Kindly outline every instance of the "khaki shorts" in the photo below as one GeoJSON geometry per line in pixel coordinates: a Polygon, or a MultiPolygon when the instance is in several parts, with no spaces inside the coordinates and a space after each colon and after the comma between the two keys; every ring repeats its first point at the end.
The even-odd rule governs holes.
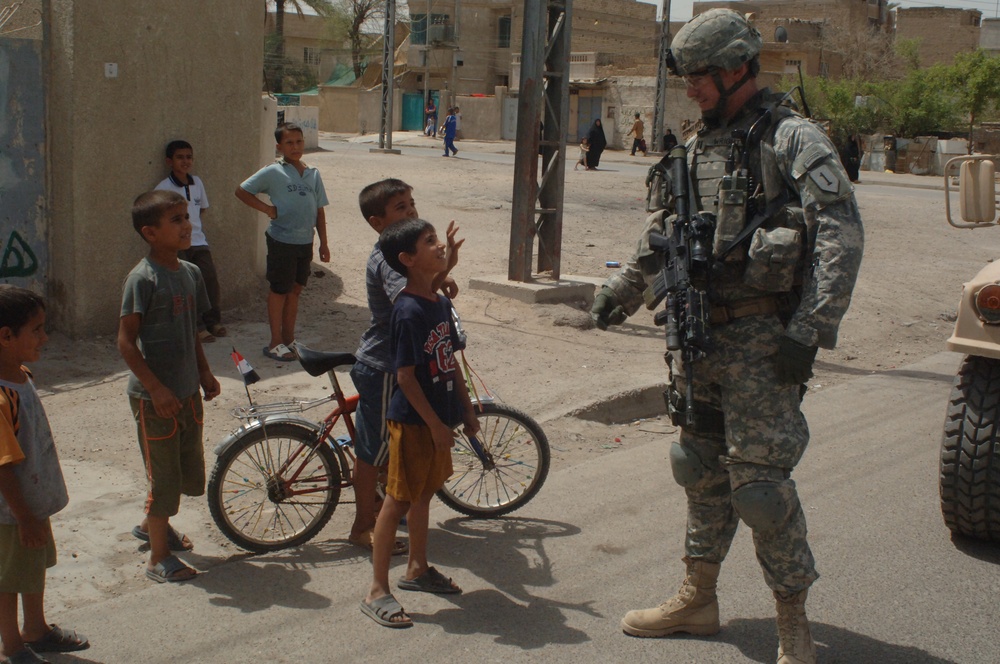
{"type": "Polygon", "coordinates": [[[44,520],[48,534],[46,546],[39,548],[26,548],[21,544],[17,525],[0,524],[0,593],[33,594],[43,593],[45,586],[46,569],[55,565],[57,561],[57,555],[49,519],[44,520]]]}
{"type": "Polygon", "coordinates": [[[169,517],[178,513],[181,494],[200,497],[205,491],[205,464],[202,438],[203,406],[200,392],[182,401],[181,412],[170,418],[160,418],[156,413],[151,401],[130,397],[130,405],[136,421],[139,443],[148,482],[148,492],[145,505],[145,513],[154,516],[169,517]]]}
{"type": "Polygon", "coordinates": [[[442,487],[453,471],[450,447],[440,452],[436,450],[429,427],[421,424],[408,424],[391,421],[387,421],[390,439],[388,478],[386,492],[400,502],[414,502],[424,497],[429,497],[442,487]]]}

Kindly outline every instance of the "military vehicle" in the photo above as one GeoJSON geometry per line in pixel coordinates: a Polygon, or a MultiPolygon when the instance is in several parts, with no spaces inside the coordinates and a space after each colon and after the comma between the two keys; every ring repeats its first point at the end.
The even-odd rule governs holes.
{"type": "MultiPolygon", "coordinates": [[[[954,330],[947,342],[948,349],[965,355],[952,387],[945,419],[940,458],[940,501],[945,524],[956,535],[1000,542],[1000,260],[989,264],[964,285],[954,330]]],[[[977,155],[952,158],[945,167],[946,218],[956,228],[975,229],[998,226],[995,185],[996,163],[1000,163],[1000,156],[977,155]],[[957,170],[961,222],[952,218],[952,182],[957,170]]]]}

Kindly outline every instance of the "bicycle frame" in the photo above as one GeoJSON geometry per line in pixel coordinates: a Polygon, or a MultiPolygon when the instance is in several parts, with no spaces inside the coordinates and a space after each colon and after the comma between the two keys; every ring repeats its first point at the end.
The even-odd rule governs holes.
{"type": "Polygon", "coordinates": [[[286,476],[286,472],[294,466],[294,462],[301,457],[307,446],[294,451],[275,472],[276,476],[283,478],[283,495],[288,496],[302,495],[326,490],[321,487],[297,490],[292,489],[311,456],[315,453],[316,445],[329,444],[339,458],[342,476],[338,479],[342,489],[353,485],[352,474],[357,459],[353,451],[353,442],[356,432],[351,415],[357,409],[358,395],[346,396],[333,369],[327,373],[333,391],[331,395],[313,400],[297,400],[239,407],[232,411],[233,416],[245,423],[228,436],[214,448],[215,455],[220,455],[231,445],[252,430],[262,428],[267,439],[267,424],[288,423],[306,427],[314,431],[316,444],[308,447],[309,451],[292,474],[286,476]],[[297,415],[330,402],[336,402],[336,407],[319,423],[297,415]],[[331,437],[332,430],[342,417],[348,433],[347,439],[331,437]]]}

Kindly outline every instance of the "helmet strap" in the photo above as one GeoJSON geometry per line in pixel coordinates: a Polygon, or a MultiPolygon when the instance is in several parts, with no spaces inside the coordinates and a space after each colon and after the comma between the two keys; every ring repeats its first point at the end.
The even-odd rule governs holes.
{"type": "Polygon", "coordinates": [[[712,72],[712,79],[716,88],[719,93],[719,98],[715,106],[709,111],[703,114],[703,118],[706,123],[717,127],[721,123],[728,99],[753,77],[749,65],[745,74],[731,86],[727,89],[725,87],[721,77],[721,70],[716,70],[712,72]]]}

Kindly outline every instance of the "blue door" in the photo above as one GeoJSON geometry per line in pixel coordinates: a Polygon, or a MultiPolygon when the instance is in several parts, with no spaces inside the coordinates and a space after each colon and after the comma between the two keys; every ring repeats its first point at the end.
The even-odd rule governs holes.
{"type": "Polygon", "coordinates": [[[588,134],[590,128],[594,121],[601,118],[601,114],[603,102],[603,97],[597,96],[585,97],[581,95],[578,99],[577,124],[577,134],[576,138],[578,142],[588,134]]]}
{"type": "MultiPolygon", "coordinates": [[[[423,93],[404,93],[402,104],[403,108],[402,115],[402,130],[407,131],[423,131],[426,124],[424,113],[423,93]]],[[[438,92],[430,92],[430,98],[434,100],[436,107],[438,104],[438,92]]],[[[439,112],[439,121],[442,115],[439,112]]]]}

